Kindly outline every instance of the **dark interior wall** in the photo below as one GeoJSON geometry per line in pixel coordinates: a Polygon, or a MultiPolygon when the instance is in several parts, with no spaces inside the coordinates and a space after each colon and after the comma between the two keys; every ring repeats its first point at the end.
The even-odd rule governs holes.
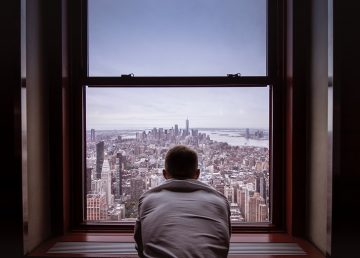
{"type": "Polygon", "coordinates": [[[327,151],[328,147],[328,95],[328,23],[327,10],[328,0],[313,0],[311,3],[311,36],[310,79],[308,99],[309,106],[308,129],[308,152],[307,203],[307,238],[312,242],[325,254],[326,252],[327,192],[328,187],[327,176],[328,155],[327,151]]]}
{"type": "Polygon", "coordinates": [[[61,12],[65,1],[57,0],[52,1],[42,0],[26,1],[7,1],[1,4],[1,26],[3,27],[1,41],[2,74],[1,98],[1,125],[4,154],[1,163],[8,166],[2,166],[2,187],[1,200],[6,201],[1,207],[7,207],[2,214],[5,218],[1,220],[1,231],[6,233],[6,238],[1,243],[1,254],[7,257],[17,257],[29,252],[49,237],[61,233],[62,205],[58,202],[54,202],[55,196],[62,196],[61,181],[63,164],[61,143],[62,135],[62,111],[63,77],[66,73],[66,61],[63,57],[63,45],[66,45],[66,37],[62,37],[62,27],[61,12]]]}
{"type": "Polygon", "coordinates": [[[359,167],[360,153],[360,92],[359,81],[360,39],[359,20],[360,6],[358,1],[347,1],[333,0],[333,29],[334,39],[333,43],[334,55],[333,100],[334,108],[333,127],[334,133],[333,144],[334,148],[333,157],[333,185],[332,212],[331,257],[357,257],[359,253],[360,233],[359,235],[360,224],[359,213],[355,211],[358,209],[360,192],[360,171],[359,167]]]}
{"type": "Polygon", "coordinates": [[[20,25],[20,0],[0,2],[0,30],[1,34],[0,39],[0,73],[1,77],[0,94],[1,98],[0,105],[0,118],[1,152],[0,157],[1,167],[0,171],[1,175],[0,200],[1,207],[0,222],[1,235],[0,244],[2,257],[21,257],[23,252],[22,219],[21,158],[21,68],[20,25]]]}
{"type": "Polygon", "coordinates": [[[64,233],[63,220],[64,215],[63,202],[63,168],[65,164],[62,142],[63,136],[66,130],[62,121],[65,114],[64,107],[64,98],[67,85],[67,41],[66,32],[67,25],[65,17],[67,0],[35,0],[27,4],[26,25],[27,34],[26,41],[26,85],[27,164],[27,217],[28,222],[26,244],[26,252],[32,251],[38,245],[51,236],[59,235],[64,233]]]}
{"type": "Polygon", "coordinates": [[[49,84],[47,78],[47,56],[45,51],[48,38],[44,33],[44,21],[43,16],[45,11],[43,7],[43,1],[39,0],[35,0],[26,6],[27,13],[26,18],[27,31],[26,36],[26,65],[27,69],[26,82],[27,132],[27,168],[28,182],[27,186],[28,190],[26,194],[27,198],[27,202],[28,226],[26,252],[30,251],[50,236],[51,232],[50,215],[51,217],[50,204],[50,189],[49,180],[50,176],[49,157],[49,84]]]}

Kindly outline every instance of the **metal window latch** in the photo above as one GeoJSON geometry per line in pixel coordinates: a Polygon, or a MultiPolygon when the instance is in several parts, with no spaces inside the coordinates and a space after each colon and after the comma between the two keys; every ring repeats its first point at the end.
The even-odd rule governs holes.
{"type": "Polygon", "coordinates": [[[227,77],[230,78],[241,77],[241,73],[238,73],[234,74],[227,74],[227,77]]]}
{"type": "Polygon", "coordinates": [[[128,74],[123,74],[122,73],[121,78],[130,78],[134,77],[134,74],[132,73],[128,74]]]}

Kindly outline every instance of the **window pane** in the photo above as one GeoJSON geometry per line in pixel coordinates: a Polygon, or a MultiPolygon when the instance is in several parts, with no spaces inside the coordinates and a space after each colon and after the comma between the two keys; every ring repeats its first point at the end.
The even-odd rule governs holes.
{"type": "Polygon", "coordinates": [[[267,0],[261,0],[99,0],[89,0],[88,30],[89,34],[89,76],[118,76],[132,73],[136,76],[225,76],[230,73],[240,73],[244,76],[266,76],[267,44],[267,0]]]}
{"type": "Polygon", "coordinates": [[[271,199],[269,181],[270,174],[269,139],[269,87],[217,87],[157,88],[86,88],[86,185],[87,221],[97,222],[114,221],[134,221],[137,215],[138,198],[146,191],[164,182],[162,175],[165,155],[168,149],[178,144],[188,145],[198,153],[201,174],[199,180],[215,188],[226,196],[231,204],[232,222],[267,222],[271,220],[269,209],[271,199]]]}

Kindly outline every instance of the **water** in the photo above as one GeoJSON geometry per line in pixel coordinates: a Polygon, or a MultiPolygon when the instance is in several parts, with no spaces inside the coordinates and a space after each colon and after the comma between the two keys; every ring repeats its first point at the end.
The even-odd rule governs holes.
{"type": "MultiPolygon", "coordinates": [[[[210,139],[219,142],[225,142],[232,146],[247,146],[264,147],[269,148],[268,130],[264,130],[264,138],[260,139],[254,139],[250,137],[248,140],[245,136],[244,138],[245,130],[243,129],[199,129],[199,133],[204,133],[210,137],[210,139]]],[[[144,130],[115,130],[113,131],[98,131],[99,135],[103,134],[118,135],[123,137],[123,139],[134,139],[137,132],[141,132],[144,130]]],[[[255,131],[254,129],[250,129],[250,134],[253,135],[255,131]]],[[[151,129],[147,129],[145,131],[147,132],[151,129]]]]}
{"type": "Polygon", "coordinates": [[[269,148],[269,142],[268,137],[265,139],[248,139],[240,135],[241,134],[237,131],[231,131],[225,130],[227,131],[217,130],[199,130],[199,132],[204,133],[205,133],[210,136],[210,139],[219,142],[225,142],[232,146],[247,146],[264,147],[269,148]]]}

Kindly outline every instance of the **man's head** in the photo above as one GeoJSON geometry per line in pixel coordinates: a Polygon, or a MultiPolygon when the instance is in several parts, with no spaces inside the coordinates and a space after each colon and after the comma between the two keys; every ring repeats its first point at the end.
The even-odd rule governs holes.
{"type": "Polygon", "coordinates": [[[197,155],[195,151],[187,147],[182,145],[178,145],[169,150],[166,155],[165,162],[165,168],[163,174],[166,179],[172,178],[179,179],[196,179],[199,177],[200,171],[198,168],[198,160],[197,155]]]}

